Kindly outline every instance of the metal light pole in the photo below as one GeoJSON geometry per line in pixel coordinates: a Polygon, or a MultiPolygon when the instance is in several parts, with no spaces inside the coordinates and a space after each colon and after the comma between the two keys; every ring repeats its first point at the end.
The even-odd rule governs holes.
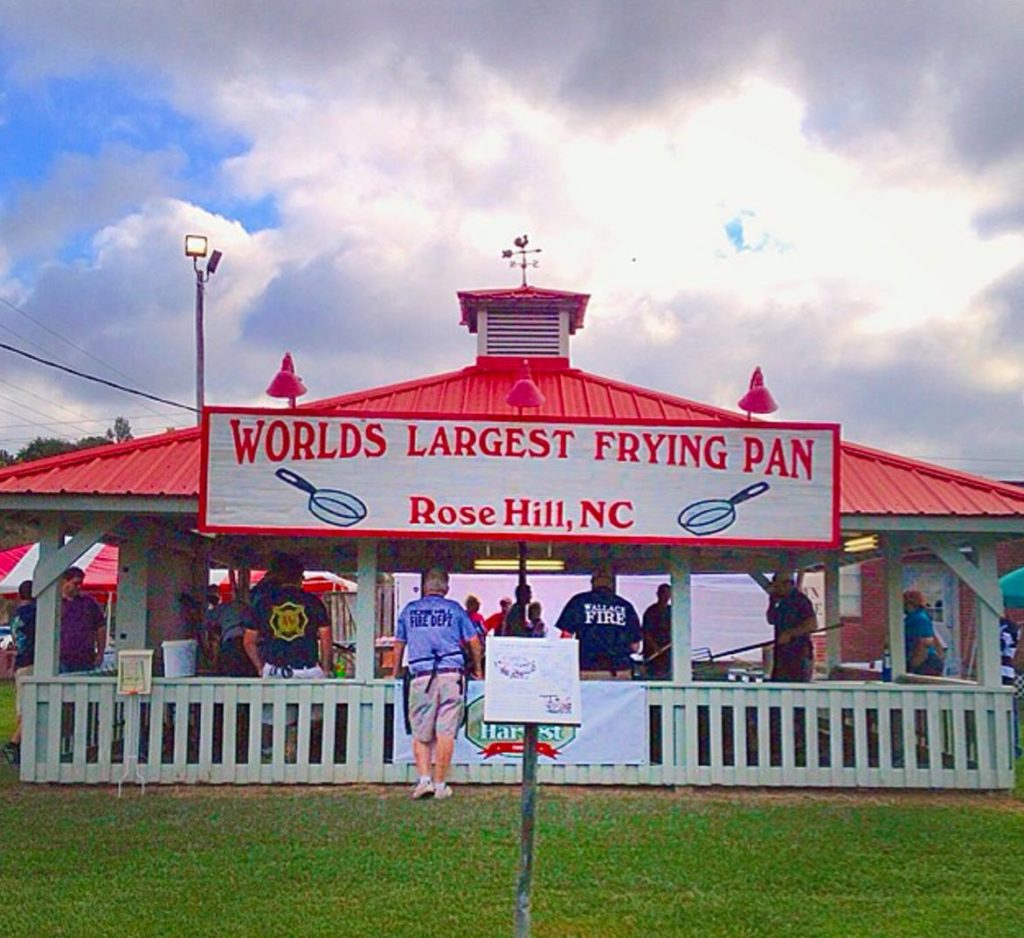
{"type": "Polygon", "coordinates": [[[222,257],[222,251],[216,250],[211,252],[204,268],[199,267],[199,259],[207,257],[208,247],[208,240],[206,236],[196,235],[185,235],[185,255],[192,258],[196,281],[195,314],[196,354],[196,398],[197,424],[201,423],[202,411],[205,401],[205,358],[204,325],[205,285],[216,271],[222,257]]]}

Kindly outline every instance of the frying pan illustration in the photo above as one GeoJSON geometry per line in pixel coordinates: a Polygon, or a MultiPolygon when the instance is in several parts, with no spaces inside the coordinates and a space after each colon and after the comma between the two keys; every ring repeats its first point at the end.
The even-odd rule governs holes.
{"type": "Polygon", "coordinates": [[[694,502],[682,509],[678,517],[678,524],[690,533],[699,536],[704,536],[718,533],[730,527],[736,521],[736,505],[758,496],[769,490],[770,486],[768,482],[762,481],[750,485],[726,499],[705,499],[694,502]]]}
{"type": "Polygon", "coordinates": [[[365,503],[356,496],[339,490],[319,489],[310,482],[296,473],[286,468],[280,468],[274,473],[278,478],[309,495],[308,511],[323,522],[341,527],[350,527],[356,525],[366,517],[368,512],[365,503]]]}

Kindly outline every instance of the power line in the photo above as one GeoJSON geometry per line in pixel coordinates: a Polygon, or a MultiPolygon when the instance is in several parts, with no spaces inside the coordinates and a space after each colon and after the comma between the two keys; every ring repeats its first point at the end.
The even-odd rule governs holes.
{"type": "MultiPolygon", "coordinates": [[[[0,296],[1,303],[74,349],[114,372],[129,380],[134,379],[110,363],[105,361],[31,315],[4,297],[0,296]]],[[[0,327],[16,337],[46,354],[51,354],[49,350],[0,322],[0,327]]]]}
{"type": "Polygon", "coordinates": [[[44,323],[5,298],[0,295],[0,302],[53,336],[76,350],[108,368],[113,372],[129,380],[133,380],[131,376],[126,374],[110,363],[100,358],[44,323]]]}
{"type": "MultiPolygon", "coordinates": [[[[70,420],[48,421],[46,425],[55,426],[76,426],[90,423],[97,424],[111,424],[118,416],[133,422],[139,421],[138,427],[146,427],[151,422],[158,426],[165,426],[167,420],[177,419],[177,415],[169,413],[164,416],[165,420],[160,420],[159,416],[155,416],[150,413],[132,415],[119,414],[112,416],[89,418],[84,417],[79,420],[70,420]]],[[[9,424],[0,424],[0,431],[35,428],[40,423],[37,421],[9,424]]],[[[26,416],[21,414],[12,414],[12,416],[21,417],[26,416]]]]}
{"type": "MultiPolygon", "coordinates": [[[[159,421],[164,428],[168,420],[177,419],[172,413],[159,411],[154,408],[147,407],[147,413],[126,415],[120,414],[110,417],[93,417],[67,406],[59,401],[50,399],[16,383],[0,378],[0,385],[6,385],[21,393],[51,405],[76,416],[77,420],[57,419],[47,419],[44,425],[52,427],[78,426],[80,432],[87,436],[89,432],[86,428],[88,424],[112,425],[119,416],[129,420],[144,422],[139,428],[143,429],[146,421],[159,421]]],[[[0,425],[0,431],[35,428],[40,425],[38,419],[27,423],[0,425]]],[[[0,399],[4,399],[18,406],[46,417],[50,415],[21,401],[0,395],[0,399]]],[[[21,415],[5,410],[4,412],[13,416],[31,420],[27,414],[21,415]]],[[[7,442],[16,442],[12,438],[8,437],[7,442]]]]}
{"type": "MultiPolygon", "coordinates": [[[[71,423],[66,421],[55,421],[48,419],[51,415],[30,405],[5,395],[0,395],[0,399],[21,408],[24,412],[25,410],[38,415],[44,419],[39,422],[41,426],[50,427],[55,427],[71,423]]],[[[22,414],[15,414],[9,411],[4,411],[15,416],[22,416],[22,414]]],[[[76,420],[75,424],[81,423],[76,420]]]]}
{"type": "Polygon", "coordinates": [[[199,413],[194,407],[174,401],[92,375],[32,354],[5,343],[0,343],[0,348],[18,355],[35,362],[114,389],[163,404],[195,413],[199,413]]]}
{"type": "Polygon", "coordinates": [[[997,462],[1022,463],[1021,457],[990,457],[976,456],[972,457],[956,456],[932,455],[927,454],[917,458],[933,460],[941,460],[959,462],[997,462]]]}
{"type": "MultiPolygon", "coordinates": [[[[58,401],[52,400],[29,389],[8,380],[0,378],[0,383],[8,386],[21,393],[50,404],[78,417],[85,421],[93,420],[88,415],[69,407],[58,401]]],[[[61,421],[67,423],[71,421],[61,421]]]]}

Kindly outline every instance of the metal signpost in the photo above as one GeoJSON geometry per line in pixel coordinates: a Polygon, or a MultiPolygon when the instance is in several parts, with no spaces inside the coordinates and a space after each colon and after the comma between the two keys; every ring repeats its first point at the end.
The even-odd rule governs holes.
{"type": "Polygon", "coordinates": [[[125,722],[123,742],[123,772],[117,785],[118,798],[122,796],[123,783],[130,777],[134,762],[135,778],[141,787],[141,794],[145,793],[145,777],[139,764],[139,749],[141,725],[141,696],[151,694],[153,650],[125,650],[118,653],[117,694],[125,697],[125,722]]]}
{"type": "Polygon", "coordinates": [[[579,726],[581,722],[581,693],[579,677],[578,644],[575,640],[548,641],[535,638],[492,637],[488,641],[484,702],[484,721],[488,723],[520,724],[525,728],[522,747],[521,840],[520,862],[515,908],[515,935],[519,938],[530,934],[532,880],[537,796],[538,736],[540,726],[556,725],[579,726]]]}

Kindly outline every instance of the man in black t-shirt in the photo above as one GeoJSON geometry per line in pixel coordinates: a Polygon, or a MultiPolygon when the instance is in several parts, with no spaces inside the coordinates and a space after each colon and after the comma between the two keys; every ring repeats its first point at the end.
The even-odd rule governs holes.
{"type": "Polygon", "coordinates": [[[246,654],[263,677],[323,678],[333,673],[333,650],[330,619],[322,600],[302,590],[303,565],[298,558],[286,553],[274,556],[267,577],[268,585],[261,585],[253,594],[252,620],[246,626],[243,642],[246,654]]]}
{"type": "Polygon", "coordinates": [[[610,671],[613,677],[620,672],[631,673],[630,653],[639,650],[642,636],[638,614],[632,604],[614,592],[614,577],[608,569],[600,569],[593,574],[591,580],[592,590],[573,596],[562,611],[554,628],[575,636],[580,642],[580,670],[610,671]]]}
{"type": "Polygon", "coordinates": [[[818,628],[813,606],[809,599],[796,588],[793,575],[786,571],[777,571],[769,589],[770,600],[766,616],[768,623],[774,627],[773,661],[770,680],[785,682],[810,682],[813,676],[813,647],[809,635],[818,628]]]}
{"type": "Polygon", "coordinates": [[[643,652],[647,667],[647,675],[653,679],[664,680],[672,677],[671,640],[671,585],[663,582],[657,589],[657,601],[649,606],[644,612],[642,622],[643,644],[643,652]]]}

